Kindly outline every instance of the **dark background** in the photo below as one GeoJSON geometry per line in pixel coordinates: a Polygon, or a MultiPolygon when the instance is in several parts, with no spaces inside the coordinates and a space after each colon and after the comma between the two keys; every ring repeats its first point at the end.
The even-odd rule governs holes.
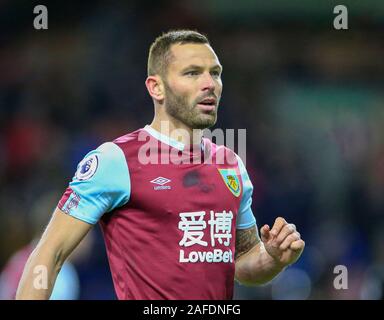
{"type": "MultiPolygon", "coordinates": [[[[150,123],[153,115],[153,105],[144,85],[149,45],[160,34],[173,28],[191,28],[207,34],[224,68],[223,79],[224,87],[217,128],[247,129],[247,167],[254,184],[253,209],[259,226],[273,223],[276,216],[282,216],[296,225],[306,243],[306,249],[300,261],[267,286],[255,288],[236,286],[235,297],[245,299],[377,299],[383,298],[384,260],[384,101],[383,86],[384,64],[384,4],[381,0],[351,1],[248,0],[166,1],[48,1],[44,2],[2,0],[0,4],[0,269],[6,270],[0,278],[0,292],[5,299],[10,277],[14,279],[12,263],[19,263],[17,252],[39,236],[83,156],[100,144],[150,123]],[[49,30],[35,30],[33,9],[36,4],[46,4],[49,15],[49,30]],[[333,8],[339,4],[347,5],[349,30],[333,29],[333,8]],[[348,290],[336,290],[333,285],[335,265],[345,265],[348,269],[348,290]]],[[[115,299],[102,239],[97,226],[71,260],[76,270],[80,289],[71,297],[83,299],[115,299]]]]}

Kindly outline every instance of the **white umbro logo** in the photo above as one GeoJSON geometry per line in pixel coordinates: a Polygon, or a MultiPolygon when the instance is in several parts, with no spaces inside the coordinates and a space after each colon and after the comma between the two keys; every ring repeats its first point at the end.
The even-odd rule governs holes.
{"type": "Polygon", "coordinates": [[[171,180],[160,176],[149,182],[156,184],[159,186],[155,186],[154,189],[155,190],[160,190],[171,189],[171,186],[166,186],[164,185],[168,183],[172,181],[171,180]]]}
{"type": "Polygon", "coordinates": [[[161,177],[158,177],[155,179],[149,182],[156,184],[161,185],[162,185],[166,184],[172,180],[159,176],[161,177]]]}

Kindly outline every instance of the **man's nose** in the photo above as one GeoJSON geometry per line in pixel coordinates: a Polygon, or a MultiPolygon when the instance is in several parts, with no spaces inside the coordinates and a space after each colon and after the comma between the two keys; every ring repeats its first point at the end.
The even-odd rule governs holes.
{"type": "Polygon", "coordinates": [[[212,76],[209,72],[207,72],[203,74],[202,85],[202,89],[203,91],[208,90],[214,90],[215,88],[215,81],[212,76]]]}

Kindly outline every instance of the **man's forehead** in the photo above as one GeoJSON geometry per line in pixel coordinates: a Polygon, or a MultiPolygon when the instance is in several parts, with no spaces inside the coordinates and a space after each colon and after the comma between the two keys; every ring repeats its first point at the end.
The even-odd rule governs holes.
{"type": "Polygon", "coordinates": [[[175,44],[171,46],[171,59],[170,64],[176,67],[180,67],[191,64],[207,63],[212,64],[220,64],[218,58],[212,48],[207,44],[202,44],[188,43],[186,44],[175,44]]]}

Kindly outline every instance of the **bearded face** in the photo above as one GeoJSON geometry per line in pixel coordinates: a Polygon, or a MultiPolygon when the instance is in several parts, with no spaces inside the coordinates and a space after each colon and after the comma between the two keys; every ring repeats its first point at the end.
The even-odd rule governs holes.
{"type": "Polygon", "coordinates": [[[165,107],[168,114],[193,129],[203,129],[211,127],[217,122],[217,110],[220,97],[216,97],[215,92],[208,92],[194,99],[185,93],[176,93],[171,89],[167,83],[164,83],[166,100],[165,107]]]}
{"type": "Polygon", "coordinates": [[[164,90],[164,105],[166,112],[174,118],[180,121],[192,129],[203,129],[213,126],[217,120],[217,111],[222,90],[221,73],[222,68],[213,50],[209,45],[203,44],[178,44],[171,47],[172,58],[169,64],[167,75],[163,78],[164,90]]]}

